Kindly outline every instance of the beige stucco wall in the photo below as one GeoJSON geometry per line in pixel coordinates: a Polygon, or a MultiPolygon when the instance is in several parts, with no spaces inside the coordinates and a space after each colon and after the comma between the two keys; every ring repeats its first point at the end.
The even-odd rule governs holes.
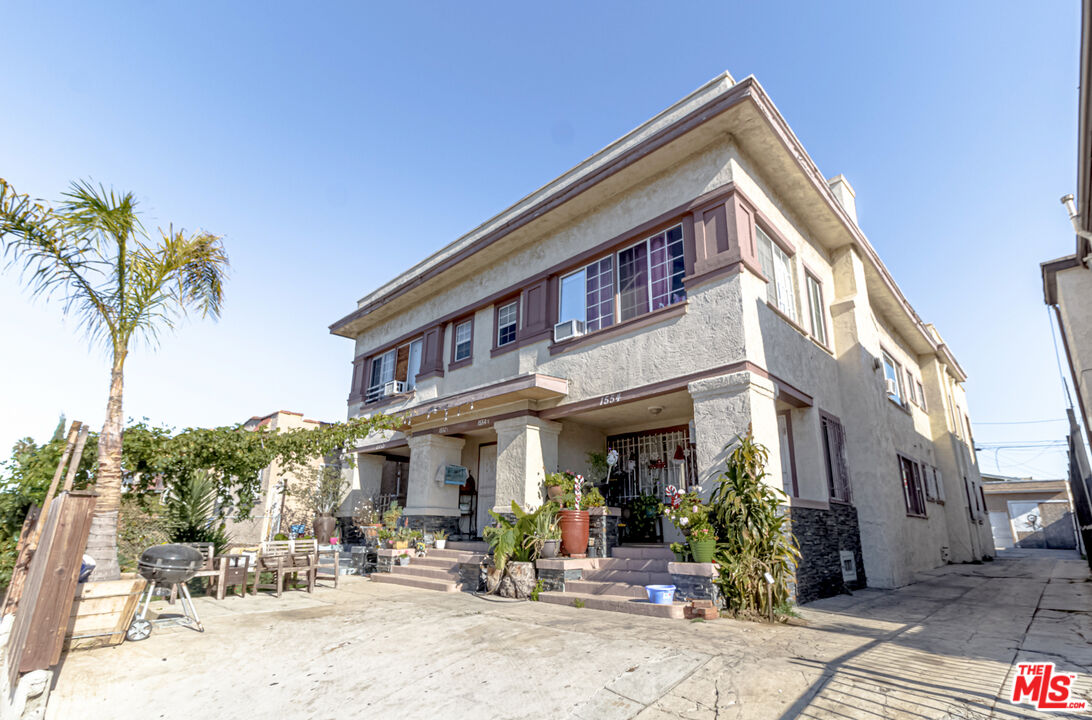
{"type": "MultiPolygon", "coordinates": [[[[1082,266],[1056,272],[1056,289],[1059,312],[1071,363],[1075,374],[1084,410],[1092,416],[1092,270],[1082,266]]],[[[1092,417],[1085,416],[1086,426],[1092,426],[1092,417]]]]}
{"type": "MultiPolygon", "coordinates": [[[[417,393],[388,411],[488,385],[520,374],[539,373],[568,379],[569,391],[562,403],[574,402],[748,360],[813,397],[813,407],[793,410],[793,433],[800,497],[821,504],[827,500],[827,483],[822,461],[819,408],[838,417],[845,426],[853,497],[859,512],[867,575],[872,586],[895,586],[913,581],[914,573],[940,565],[946,547],[953,560],[974,560],[988,547],[989,527],[969,523],[962,477],[977,481],[977,467],[958,428],[945,420],[949,401],[968,411],[963,389],[935,355],[919,356],[874,299],[864,261],[852,247],[829,250],[811,239],[807,223],[792,212],[792,199],[779,197],[732,142],[724,138],[554,230],[498,256],[465,260],[460,284],[439,288],[434,295],[357,337],[357,354],[374,349],[461,306],[469,305],[616,236],[732,180],[796,248],[797,328],[766,306],[766,282],[748,272],[728,274],[689,288],[686,313],[551,356],[547,339],[491,358],[494,307],[483,308],[475,314],[473,364],[418,383],[417,393]],[[946,488],[947,504],[927,503],[927,518],[906,517],[897,453],[940,467],[946,488]],[[885,398],[883,369],[875,367],[883,347],[927,387],[928,413],[915,406],[902,409],[885,398]],[[812,340],[803,272],[806,266],[823,284],[828,348],[812,340]]],[[[711,479],[723,464],[724,446],[751,423],[758,439],[770,448],[769,478],[780,487],[780,455],[775,412],[780,403],[775,385],[757,374],[748,372],[691,383],[701,476],[711,479]]],[[[498,495],[526,494],[551,456],[561,467],[582,466],[586,450],[602,448],[602,434],[581,433],[575,423],[565,420],[558,436],[532,448],[519,433],[521,422],[498,423],[498,495]],[[501,474],[520,475],[503,481],[501,474]]],[[[445,335],[445,366],[453,336],[450,324],[445,335]]],[[[461,450],[464,464],[470,464],[469,445],[461,450]]],[[[350,416],[364,410],[353,405],[350,416]]]]}

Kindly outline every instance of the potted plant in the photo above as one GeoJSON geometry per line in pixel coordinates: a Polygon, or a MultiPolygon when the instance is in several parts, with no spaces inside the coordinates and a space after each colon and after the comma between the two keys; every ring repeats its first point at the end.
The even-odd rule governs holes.
{"type": "Polygon", "coordinates": [[[434,541],[434,547],[439,550],[445,549],[448,536],[448,533],[442,529],[438,529],[433,533],[434,541]]]}
{"type": "Polygon", "coordinates": [[[544,482],[547,494],[547,500],[555,502],[564,495],[572,491],[572,484],[571,473],[567,473],[556,472],[546,474],[544,482]]]}
{"type": "Polygon", "coordinates": [[[560,509],[558,513],[561,536],[561,550],[564,555],[583,557],[586,553],[589,536],[589,518],[584,490],[584,477],[567,471],[561,475],[565,475],[571,484],[571,490],[557,499],[560,509]]]}
{"type": "Polygon", "coordinates": [[[487,592],[494,592],[502,597],[519,598],[530,596],[536,585],[534,561],[538,556],[539,542],[534,531],[543,523],[542,516],[552,514],[556,510],[550,502],[532,512],[525,511],[513,501],[512,506],[514,521],[490,511],[496,524],[483,529],[483,536],[492,549],[492,566],[487,571],[487,592]]]}
{"type": "Polygon", "coordinates": [[[373,498],[367,498],[359,501],[353,509],[352,523],[367,544],[375,544],[378,538],[378,532],[383,526],[373,498]]]}
{"type": "Polygon", "coordinates": [[[544,558],[553,558],[557,556],[560,548],[560,529],[557,523],[558,505],[553,502],[547,502],[534,515],[534,521],[533,538],[529,541],[534,544],[537,557],[544,558]]]}
{"type": "Polygon", "coordinates": [[[702,563],[712,563],[716,548],[716,538],[713,527],[709,523],[695,528],[691,532],[689,538],[689,543],[690,550],[695,562],[702,563]]]}
{"type": "Polygon", "coordinates": [[[710,519],[711,508],[702,501],[699,494],[702,488],[698,485],[684,494],[673,486],[668,486],[665,490],[668,502],[661,506],[664,516],[669,518],[686,540],[686,550],[689,552],[684,554],[682,544],[672,543],[672,549],[677,558],[684,557],[688,554],[692,557],[694,562],[713,562],[716,546],[716,538],[710,519]]]}
{"type": "Polygon", "coordinates": [[[301,497],[307,509],[314,514],[313,525],[315,536],[321,544],[329,543],[336,530],[337,522],[334,514],[340,507],[348,492],[350,484],[339,465],[325,465],[321,468],[310,467],[302,470],[306,483],[295,493],[301,497]]]}

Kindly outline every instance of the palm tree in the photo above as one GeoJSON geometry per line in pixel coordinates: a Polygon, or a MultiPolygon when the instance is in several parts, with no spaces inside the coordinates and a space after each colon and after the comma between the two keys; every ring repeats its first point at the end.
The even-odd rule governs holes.
{"type": "Polygon", "coordinates": [[[155,346],[160,331],[173,328],[177,319],[190,312],[218,318],[223,300],[223,283],[229,263],[220,237],[207,232],[159,231],[160,240],[154,243],[141,225],[132,193],[119,194],[88,182],[73,182],[56,208],[17,193],[11,185],[0,177],[0,246],[12,264],[22,265],[23,279],[35,296],[62,296],[64,313],[75,316],[88,340],[109,350],[112,361],[106,417],[98,443],[97,499],[87,551],[98,563],[92,579],[116,579],[119,575],[117,556],[117,525],[122,477],[123,378],[125,361],[133,339],[155,346]]]}

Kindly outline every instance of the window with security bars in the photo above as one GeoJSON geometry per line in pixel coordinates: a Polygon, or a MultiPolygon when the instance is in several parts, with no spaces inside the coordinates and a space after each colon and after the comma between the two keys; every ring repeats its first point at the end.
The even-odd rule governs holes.
{"type": "Polygon", "coordinates": [[[624,505],[643,495],[650,495],[663,502],[665,488],[672,485],[683,491],[688,487],[697,484],[693,446],[690,442],[689,427],[683,426],[675,428],[608,437],[608,447],[618,451],[619,459],[608,488],[613,502],[624,505]]]}
{"type": "Polygon", "coordinates": [[[821,425],[825,467],[827,475],[830,499],[845,502],[851,502],[851,497],[848,465],[846,457],[844,429],[838,419],[824,413],[821,417],[821,425]]]}

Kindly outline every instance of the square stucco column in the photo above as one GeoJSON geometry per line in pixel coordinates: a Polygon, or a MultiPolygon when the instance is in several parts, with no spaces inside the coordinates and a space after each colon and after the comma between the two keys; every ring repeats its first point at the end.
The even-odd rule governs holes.
{"type": "Polygon", "coordinates": [[[523,507],[536,507],[542,504],[542,488],[545,472],[556,472],[558,459],[558,439],[562,424],[529,416],[497,421],[494,425],[498,440],[497,451],[496,487],[494,511],[500,513],[511,513],[511,504],[513,500],[523,507]]]}
{"type": "Polygon", "coordinates": [[[724,469],[724,464],[738,436],[746,433],[748,425],[752,426],[755,440],[769,448],[769,460],[766,470],[768,483],[780,488],[780,456],[775,403],[776,389],[770,380],[748,371],[743,371],[692,382],[688,387],[693,401],[697,475],[707,497],[712,490],[714,482],[724,469]]]}
{"type": "Polygon", "coordinates": [[[350,469],[351,475],[350,491],[336,514],[340,516],[351,516],[358,503],[379,494],[385,460],[383,456],[366,453],[358,453],[356,457],[356,467],[350,469]]]}
{"type": "Polygon", "coordinates": [[[427,434],[408,437],[410,452],[409,475],[405,515],[456,516],[460,514],[458,507],[459,486],[443,484],[443,470],[446,465],[461,465],[461,454],[465,439],[436,434],[427,434]]]}

